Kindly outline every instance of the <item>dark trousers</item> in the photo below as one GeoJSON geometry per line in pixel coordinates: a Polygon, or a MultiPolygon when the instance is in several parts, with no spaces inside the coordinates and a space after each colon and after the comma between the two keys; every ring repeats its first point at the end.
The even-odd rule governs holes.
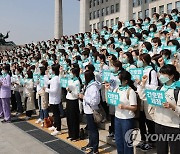
{"type": "MultiPolygon", "coordinates": [[[[174,141],[175,140],[170,141],[172,140],[168,141],[157,141],[156,144],[157,154],[168,154],[168,147],[170,147],[170,154],[179,154],[180,152],[180,139],[178,136],[178,140],[174,141]]],[[[164,126],[163,125],[155,124],[155,130],[156,134],[169,134],[171,137],[173,133],[174,135],[174,139],[176,138],[175,136],[180,135],[180,128],[176,128],[164,126]]]]}
{"type": "Polygon", "coordinates": [[[21,96],[19,92],[17,91],[15,91],[15,96],[17,104],[17,112],[22,113],[23,113],[23,109],[22,105],[21,96]]]}
{"type": "Polygon", "coordinates": [[[12,108],[11,109],[12,111],[16,111],[17,109],[17,105],[16,101],[15,94],[14,95],[12,90],[11,92],[11,102],[12,108]]]}
{"type": "Polygon", "coordinates": [[[93,114],[86,114],[88,128],[89,138],[89,144],[87,144],[91,147],[93,147],[93,151],[96,152],[98,151],[99,141],[99,134],[97,125],[94,121],[93,114]]]}
{"type": "Polygon", "coordinates": [[[110,133],[115,133],[115,115],[111,115],[111,126],[109,128],[109,133],[112,134],[110,133]]]}
{"type": "Polygon", "coordinates": [[[79,119],[80,113],[79,109],[79,105],[78,100],[67,100],[66,109],[67,117],[68,133],[70,138],[74,139],[78,139],[79,137],[80,122],[79,119]]]}
{"type": "Polygon", "coordinates": [[[115,137],[117,148],[117,150],[118,154],[133,154],[133,146],[131,145],[132,146],[128,146],[128,142],[127,144],[125,137],[126,139],[126,134],[129,130],[134,128],[134,119],[120,119],[115,117],[115,137]]]}
{"type": "Polygon", "coordinates": [[[61,120],[60,115],[59,104],[52,104],[50,105],[53,113],[54,119],[54,127],[58,128],[57,129],[57,131],[61,131],[61,120]]]}
{"type": "MultiPolygon", "coordinates": [[[[146,141],[145,133],[146,134],[154,134],[155,132],[155,125],[154,121],[148,120],[145,115],[145,112],[144,111],[140,111],[139,126],[141,138],[142,141],[146,141]],[[147,126],[148,131],[147,133],[146,127],[147,126]]],[[[154,142],[149,139],[150,140],[147,142],[152,143],[154,142]]]]}
{"type": "Polygon", "coordinates": [[[106,102],[101,101],[101,104],[106,114],[106,118],[108,118],[109,112],[109,107],[106,102]]]}

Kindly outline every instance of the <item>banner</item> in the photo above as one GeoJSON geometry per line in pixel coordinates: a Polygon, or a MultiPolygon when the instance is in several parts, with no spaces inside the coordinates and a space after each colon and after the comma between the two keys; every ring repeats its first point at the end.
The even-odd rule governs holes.
{"type": "Polygon", "coordinates": [[[102,80],[108,82],[110,81],[110,77],[112,73],[112,72],[108,70],[104,70],[102,76],[102,80]]]}

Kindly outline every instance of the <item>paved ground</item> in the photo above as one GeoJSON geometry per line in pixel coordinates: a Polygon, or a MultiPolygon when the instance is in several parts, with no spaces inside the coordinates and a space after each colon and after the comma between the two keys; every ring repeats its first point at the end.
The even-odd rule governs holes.
{"type": "Polygon", "coordinates": [[[52,150],[38,141],[34,139],[34,138],[22,131],[12,124],[2,124],[0,121],[0,153],[3,154],[36,154],[34,153],[41,154],[55,154],[56,152],[52,150]]]}

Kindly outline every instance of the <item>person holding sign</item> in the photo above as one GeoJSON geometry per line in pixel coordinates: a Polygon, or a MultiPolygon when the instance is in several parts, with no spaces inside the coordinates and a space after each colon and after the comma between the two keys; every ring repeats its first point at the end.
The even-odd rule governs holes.
{"type": "Polygon", "coordinates": [[[115,108],[115,137],[117,148],[118,154],[123,154],[121,153],[128,154],[133,154],[133,147],[128,147],[128,146],[125,140],[125,135],[127,131],[134,128],[134,121],[135,113],[134,113],[137,109],[137,99],[135,91],[136,89],[132,80],[131,79],[131,74],[128,72],[124,70],[119,75],[119,79],[121,83],[118,88],[117,88],[113,91],[116,92],[119,94],[120,98],[119,105],[118,104],[115,108]]]}
{"type": "MultiPolygon", "coordinates": [[[[155,133],[158,134],[165,135],[174,136],[174,138],[169,140],[163,141],[164,140],[159,141],[158,140],[156,145],[157,153],[158,154],[168,154],[169,152],[168,147],[170,147],[170,151],[174,154],[178,154],[180,150],[180,144],[179,140],[175,141],[175,138],[178,137],[178,136],[180,132],[179,127],[180,129],[180,117],[179,119],[180,113],[180,95],[179,91],[180,91],[179,87],[176,86],[176,82],[179,81],[180,75],[177,71],[175,67],[175,66],[168,64],[169,65],[164,65],[160,70],[160,75],[159,79],[163,85],[162,87],[156,88],[157,89],[162,91],[166,93],[165,94],[166,102],[162,102],[162,106],[155,106],[155,133]]],[[[144,97],[145,84],[147,80],[147,78],[143,78],[142,82],[141,89],[138,90],[139,94],[142,99],[146,100],[146,97],[144,97]]]]}
{"type": "Polygon", "coordinates": [[[67,119],[68,131],[68,135],[70,136],[66,137],[72,141],[75,141],[79,139],[79,130],[80,125],[79,116],[80,116],[78,95],[80,92],[82,82],[79,76],[80,70],[79,68],[74,68],[71,70],[72,76],[72,77],[68,82],[68,87],[66,88],[67,92],[66,99],[67,99],[66,108],[67,119]]]}
{"type": "Polygon", "coordinates": [[[42,123],[45,118],[48,118],[49,114],[48,116],[48,92],[47,94],[44,90],[44,86],[45,88],[49,88],[48,87],[49,78],[47,74],[46,76],[46,70],[44,66],[39,66],[40,68],[40,75],[39,84],[37,86],[37,92],[39,104],[39,118],[36,122],[38,125],[38,123],[42,123]]]}
{"type": "Polygon", "coordinates": [[[59,67],[61,67],[57,64],[53,64],[55,65],[52,65],[52,73],[53,77],[52,78],[48,83],[50,84],[50,88],[48,88],[44,87],[45,92],[49,93],[49,103],[52,109],[52,110],[54,117],[54,125],[48,129],[51,131],[54,131],[50,134],[54,136],[55,136],[59,134],[61,134],[61,123],[60,114],[59,105],[61,101],[61,89],[59,85],[60,85],[59,76],[59,67]]]}

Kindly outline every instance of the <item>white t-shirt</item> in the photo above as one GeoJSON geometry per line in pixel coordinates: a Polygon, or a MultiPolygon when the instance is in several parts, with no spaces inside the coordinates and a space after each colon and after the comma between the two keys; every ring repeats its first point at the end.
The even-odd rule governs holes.
{"type": "MultiPolygon", "coordinates": [[[[129,95],[129,101],[127,97],[128,89],[127,89],[122,91],[118,90],[114,90],[117,91],[119,93],[120,97],[120,103],[124,105],[137,105],[137,99],[135,91],[132,89],[130,90],[129,95]]],[[[135,115],[133,111],[122,109],[120,109],[117,105],[115,108],[115,116],[120,119],[129,119],[134,118],[135,115]]]]}

